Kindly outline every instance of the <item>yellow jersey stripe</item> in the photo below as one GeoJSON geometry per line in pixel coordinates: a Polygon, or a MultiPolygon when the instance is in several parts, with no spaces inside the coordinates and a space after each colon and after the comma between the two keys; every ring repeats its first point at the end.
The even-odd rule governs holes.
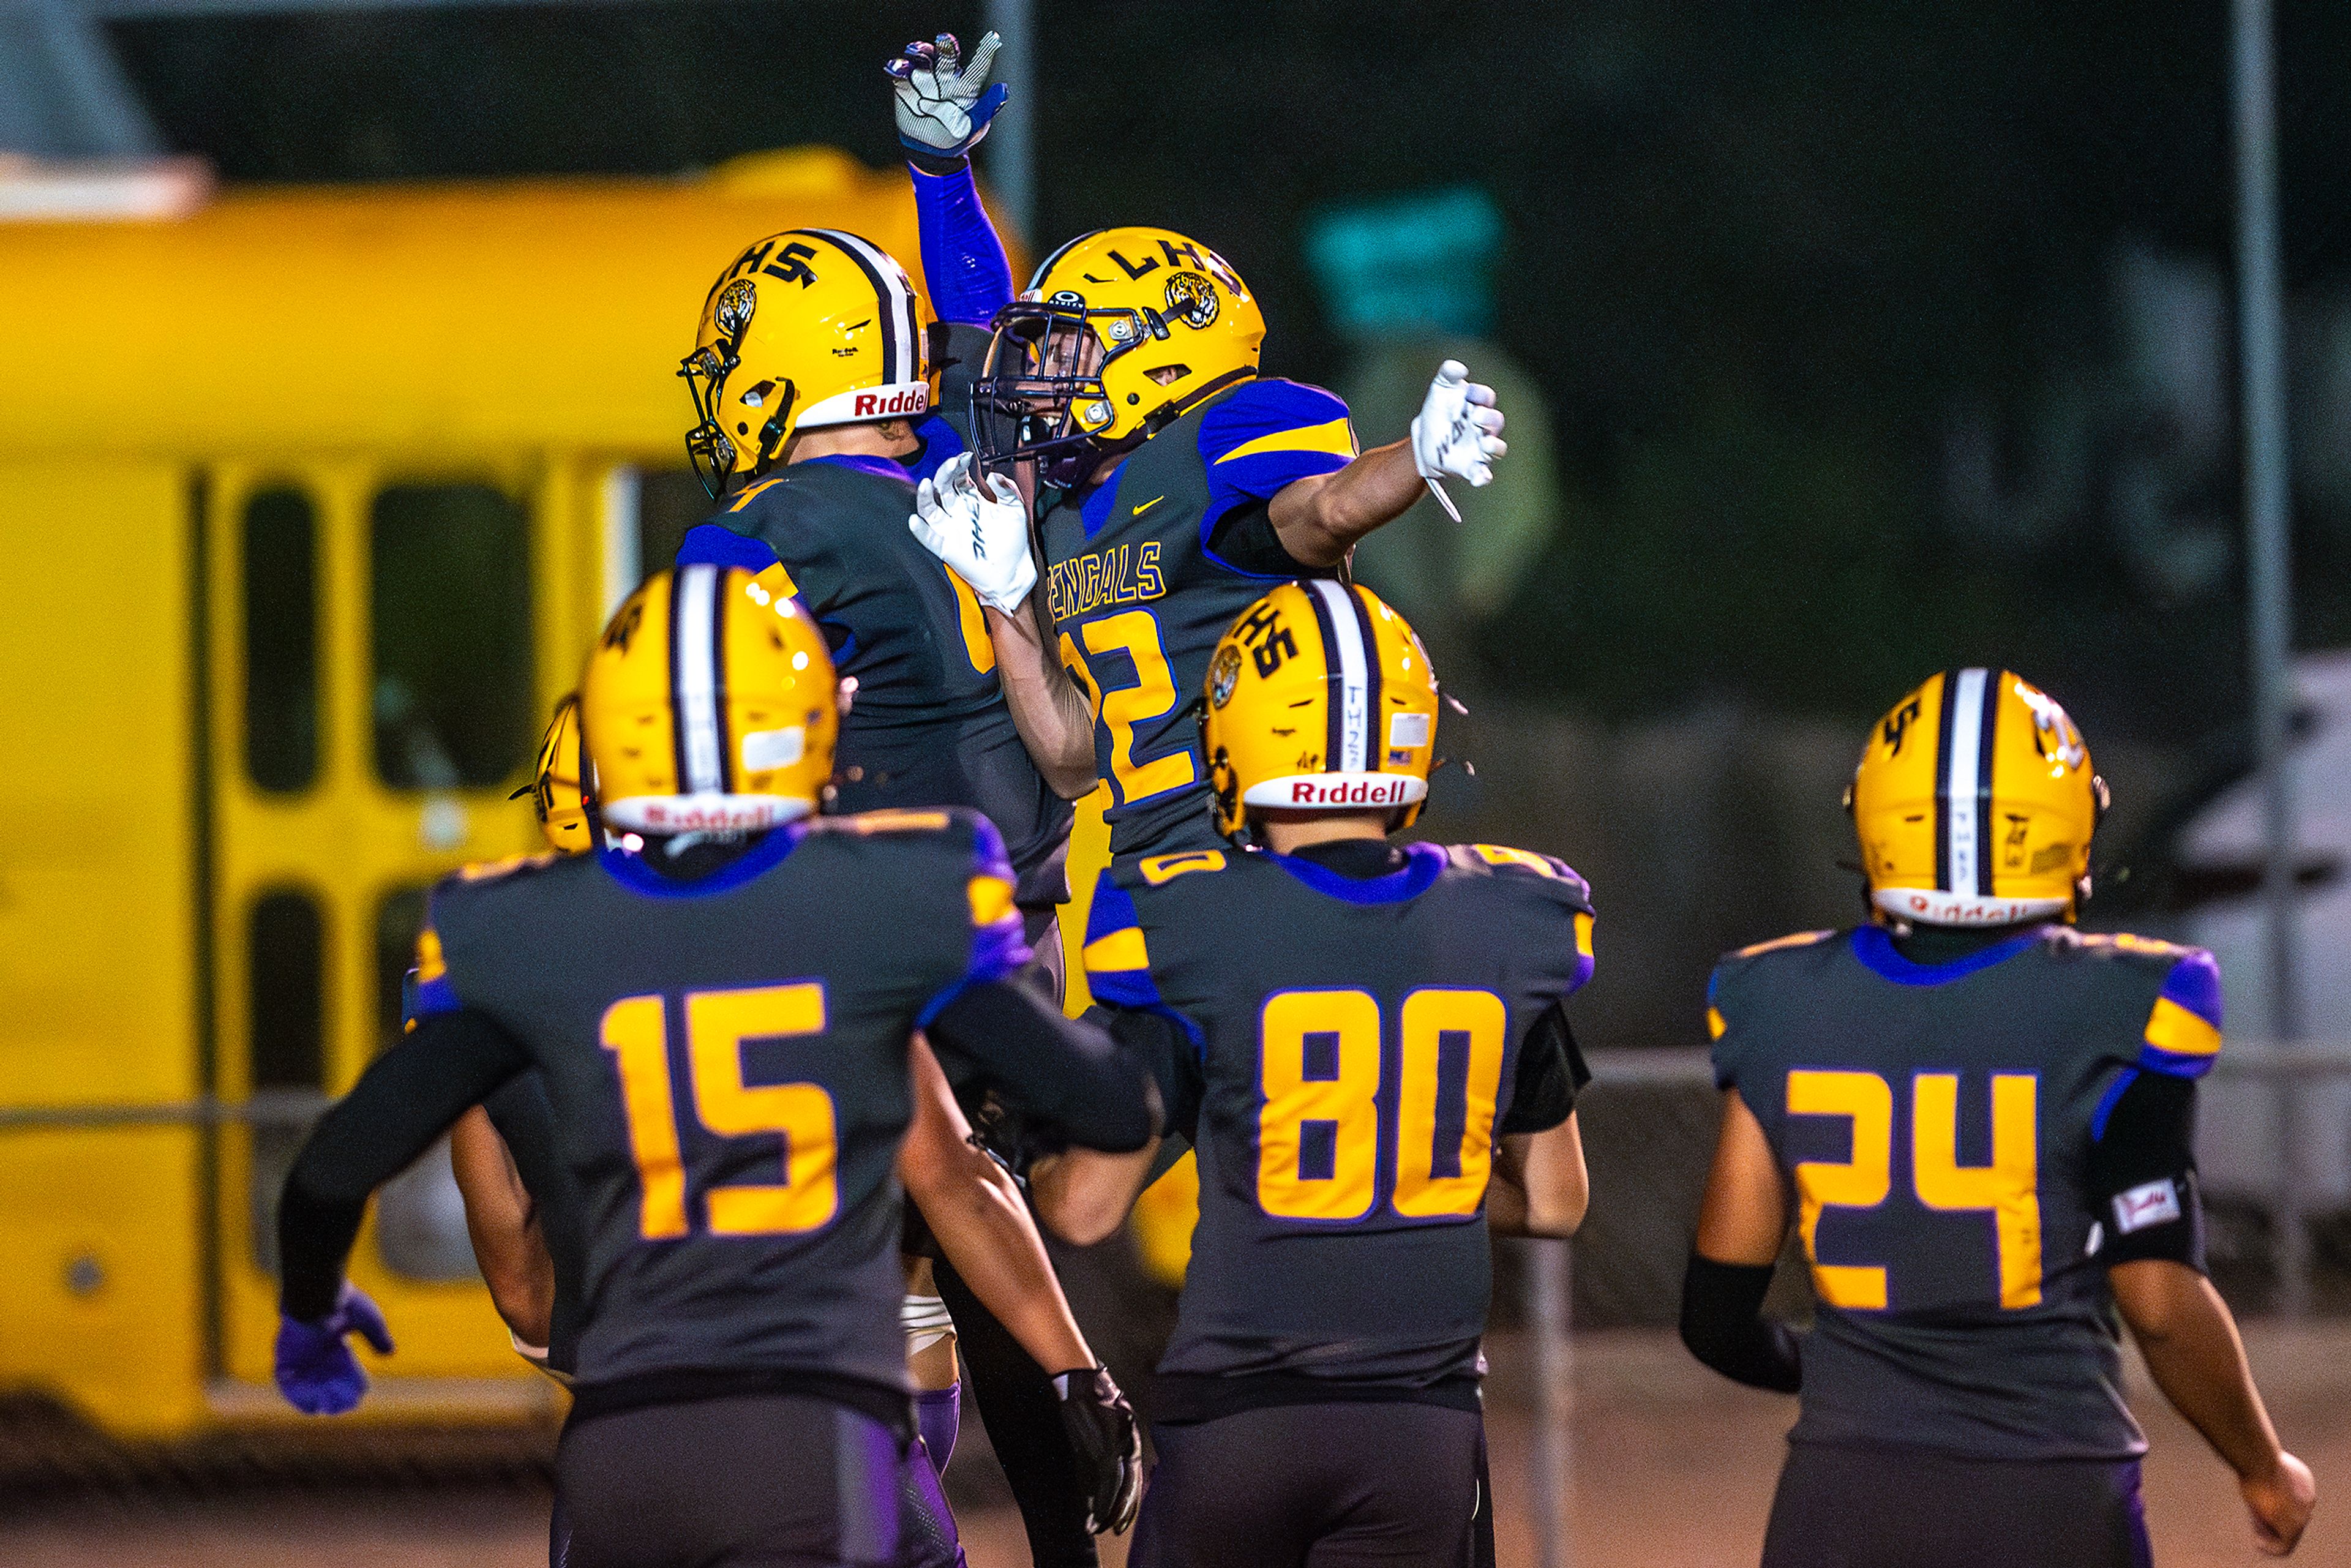
{"type": "Polygon", "coordinates": [[[1814,944],[1836,935],[1834,930],[1817,930],[1798,933],[1756,944],[1738,950],[1732,956],[1744,958],[1772,951],[1814,944]]]}
{"type": "Polygon", "coordinates": [[[420,932],[416,952],[416,967],[419,986],[444,977],[446,967],[443,946],[436,930],[428,925],[420,932]]]}
{"type": "Polygon", "coordinates": [[[2206,1057],[2217,1054],[2222,1044],[2222,1033],[2205,1019],[2167,998],[2158,998],[2145,1030],[2146,1043],[2176,1055],[2206,1057]]]}
{"type": "Polygon", "coordinates": [[[1352,460],[1357,454],[1355,438],[1349,419],[1343,415],[1322,424],[1271,433],[1241,444],[1216,460],[1220,465],[1250,456],[1273,453],[1296,451],[1326,453],[1352,460]]]}
{"type": "Polygon", "coordinates": [[[756,573],[753,581],[777,598],[793,598],[798,596],[797,584],[779,560],[756,573]]]}
{"type": "Polygon", "coordinates": [[[1727,1032],[1728,1027],[1727,1021],[1718,1009],[1709,1007],[1707,1011],[1707,1022],[1710,1039],[1719,1040],[1727,1032]]]}
{"type": "Polygon", "coordinates": [[[747,486],[737,497],[735,502],[726,507],[728,514],[738,513],[753,499],[768,488],[783,482],[785,476],[778,476],[747,486]]]}
{"type": "Polygon", "coordinates": [[[1114,931],[1085,946],[1082,951],[1083,965],[1089,973],[1148,969],[1149,960],[1145,938],[1140,927],[1127,926],[1114,931]]]}
{"type": "Polygon", "coordinates": [[[1574,917],[1574,926],[1576,947],[1579,955],[1586,958],[1594,957],[1593,939],[1594,916],[1588,913],[1577,913],[1574,917]]]}

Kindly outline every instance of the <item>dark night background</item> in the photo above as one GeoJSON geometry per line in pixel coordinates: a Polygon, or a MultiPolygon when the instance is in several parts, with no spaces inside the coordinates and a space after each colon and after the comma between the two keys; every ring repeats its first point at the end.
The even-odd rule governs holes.
{"type": "MultiPolygon", "coordinates": [[[[1102,223],[1159,221],[1209,239],[1250,277],[1270,315],[1269,369],[1314,381],[1340,378],[1348,350],[1325,323],[1299,241],[1301,217],[1325,204],[1470,183],[1487,189],[1507,221],[1495,337],[1541,380],[1555,430],[1562,503],[1548,544],[1505,607],[1472,627],[1478,687],[1610,725],[1709,704],[1860,722],[1939,664],[2004,661],[2062,695],[2089,731],[2176,752],[2185,781],[2230,772],[2245,699],[2233,438],[2210,463],[2172,463],[2162,415],[2114,411],[2116,257],[2128,249],[2206,267],[2225,311],[2231,216],[2222,4],[1708,5],[1282,5],[1040,1],[1038,246],[1102,223]],[[2019,496],[2052,415],[2068,399],[2095,402],[2060,502],[2022,523],[1953,516],[1949,453],[1957,421],[1990,434],[1995,499],[2019,496]],[[2208,519],[2213,568],[2196,581],[2137,570],[2123,558],[2117,495],[2151,453],[2169,507],[2208,519]]],[[[982,30],[973,5],[808,3],[503,7],[121,23],[112,36],[169,138],[238,181],[353,181],[692,169],[753,149],[825,141],[884,167],[896,154],[881,63],[912,36],[982,30]]],[[[2294,0],[2279,7],[2280,103],[2289,287],[2323,296],[2351,249],[2341,171],[2351,164],[2351,6],[2294,0]]],[[[2298,499],[2299,643],[2322,647],[2351,638],[2351,518],[2322,495],[2298,499]]]]}

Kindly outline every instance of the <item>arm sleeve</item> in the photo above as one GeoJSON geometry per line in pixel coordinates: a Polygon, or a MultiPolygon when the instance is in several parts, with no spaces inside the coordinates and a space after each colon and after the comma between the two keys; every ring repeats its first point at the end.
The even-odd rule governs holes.
{"type": "Polygon", "coordinates": [[[351,1092],[329,1112],[307,1139],[290,1171],[282,1195],[277,1227],[281,1271],[281,1310],[288,1317],[314,1322],[329,1314],[340,1293],[343,1269],[371,1192],[418,1157],[465,1111],[531,1064],[521,1046],[485,1015],[462,1009],[427,1013],[366,1071],[351,1092]]]}
{"type": "Polygon", "coordinates": [[[1761,1311],[1774,1272],[1773,1265],[1736,1265],[1715,1262],[1692,1252],[1686,1273],[1678,1331],[1686,1345],[1701,1364],[1743,1385],[1786,1393],[1801,1391],[1801,1365],[1795,1335],[1784,1325],[1763,1318],[1761,1311]]]}
{"type": "Polygon", "coordinates": [[[1143,1011],[1097,1005],[1090,1009],[1085,1017],[1105,1030],[1147,1072],[1155,1084],[1164,1110],[1165,1131],[1195,1142],[1203,1089],[1199,1054],[1192,1035],[1172,1010],[1143,1011]]]}
{"type": "Polygon", "coordinates": [[[926,287],[937,316],[948,323],[985,325],[1014,297],[1009,264],[1001,241],[979,197],[968,159],[947,161],[925,159],[923,165],[909,163],[918,221],[920,252],[926,287]]]}
{"type": "Polygon", "coordinates": [[[1574,1108],[1575,1099],[1591,1076],[1562,1008],[1555,1002],[1531,1027],[1520,1051],[1510,1106],[1496,1130],[1499,1135],[1529,1134],[1548,1131],[1563,1124],[1574,1108]]]}
{"type": "Polygon", "coordinates": [[[2126,1070],[2093,1120],[2093,1144],[2085,1175],[2103,1237],[2096,1257],[2105,1267],[2141,1259],[2165,1259],[2206,1273],[2205,1237],[2193,1154],[2196,1085],[2192,1081],[2158,1072],[2126,1070]]]}
{"type": "Polygon", "coordinates": [[[2203,949],[2189,949],[2171,966],[2144,1028],[2137,1065],[2151,1071],[2182,1079],[2197,1079],[2209,1071],[2222,1044],[2222,998],[2220,975],[2214,957],[2203,949]]]}
{"type": "Polygon", "coordinates": [[[1142,1148],[1159,1130],[1157,1097],[1139,1065],[1102,1030],[1090,1022],[1070,1019],[1027,986],[1001,978],[971,987],[958,994],[927,1026],[926,1034],[935,1050],[956,1054],[975,1065],[1024,1113],[1077,1145],[1110,1153],[1126,1153],[1142,1148]]]}

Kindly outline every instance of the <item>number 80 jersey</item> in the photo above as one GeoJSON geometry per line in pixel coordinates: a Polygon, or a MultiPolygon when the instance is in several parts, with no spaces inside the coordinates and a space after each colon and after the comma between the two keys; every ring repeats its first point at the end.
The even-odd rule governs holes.
{"type": "Polygon", "coordinates": [[[1560,862],[1515,849],[1407,845],[1388,874],[1355,880],[1307,859],[1228,848],[1115,862],[1097,886],[1084,952],[1090,985],[1122,1038],[1155,1057],[1171,1128],[1192,1137],[1199,1158],[1200,1211],[1176,1333],[1160,1368],[1164,1405],[1182,1406],[1185,1385],[1254,1375],[1472,1395],[1491,1281],[1484,1206],[1494,1146],[1502,1134],[1542,1132],[1564,1120],[1573,1098],[1566,1039],[1553,1010],[1590,976],[1592,916],[1585,883],[1560,862]]]}
{"type": "Polygon", "coordinates": [[[2219,974],[2207,952],[2126,936],[2095,936],[2052,925],[1936,967],[1909,962],[1879,927],[1802,934],[1735,953],[1718,966],[1708,991],[1716,1078],[1755,1114],[1796,1197],[1798,1227],[1820,1308],[1802,1356],[1802,1410],[1791,1441],[1898,1445],[2001,1459],[2130,1458],[2146,1446],[2120,1393],[2118,1348],[2099,1249],[2107,1223],[2089,1186],[2089,1161],[2108,1113],[2138,1073],[2200,1076],[2220,1047],[2219,974]]]}

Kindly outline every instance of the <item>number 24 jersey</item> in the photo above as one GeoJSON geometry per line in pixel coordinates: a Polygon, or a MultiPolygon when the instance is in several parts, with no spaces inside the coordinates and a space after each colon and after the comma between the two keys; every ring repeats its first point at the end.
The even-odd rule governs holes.
{"type": "Polygon", "coordinates": [[[1879,927],[1804,934],[1743,950],[1719,964],[1708,988],[1716,1078],[1754,1113],[1793,1190],[1819,1312],[1802,1350],[1802,1411],[1791,1440],[1901,1445],[1994,1458],[2123,1458],[2146,1448],[2120,1392],[2118,1348],[2099,1247],[2107,1215],[2087,1184],[2093,1145],[2130,1080],[2146,1071],[2192,1079],[2208,1070],[2220,1045],[2220,977],[2208,952],[2126,936],[2097,936],[2051,925],[1941,966],[1909,962],[1879,927]]]}
{"type": "Polygon", "coordinates": [[[1564,1103],[1536,1113],[1520,1067],[1540,1050],[1567,1071],[1553,1010],[1590,976],[1592,915],[1584,882],[1552,859],[1501,847],[1415,844],[1389,874],[1356,881],[1308,859],[1227,848],[1115,862],[1097,886],[1084,953],[1092,994],[1113,1011],[1158,1015],[1177,1026],[1155,1031],[1170,1128],[1191,1136],[1199,1157],[1200,1216],[1164,1378],[1269,1374],[1409,1389],[1475,1377],[1491,1282],[1484,1201],[1495,1143],[1506,1132],[1541,1132],[1566,1119],[1564,1103]]]}

